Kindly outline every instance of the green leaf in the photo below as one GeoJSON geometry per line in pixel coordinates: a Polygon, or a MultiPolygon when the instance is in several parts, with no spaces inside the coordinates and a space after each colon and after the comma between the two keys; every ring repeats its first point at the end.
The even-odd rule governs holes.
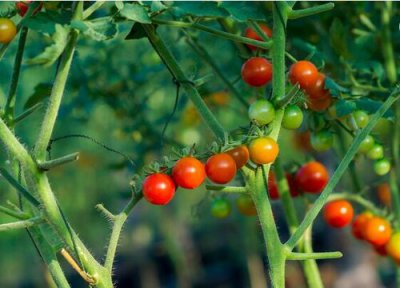
{"type": "Polygon", "coordinates": [[[1,2],[0,0],[0,17],[3,18],[10,18],[16,15],[16,11],[14,2],[7,1],[5,2],[1,2]]]}
{"type": "Polygon", "coordinates": [[[325,79],[325,88],[329,90],[331,95],[334,97],[339,97],[341,93],[348,93],[349,91],[350,90],[346,88],[341,86],[334,81],[333,79],[326,76],[325,79]]]}
{"type": "Polygon", "coordinates": [[[41,64],[47,66],[49,66],[55,62],[60,56],[66,47],[68,38],[69,30],[62,26],[56,23],[56,32],[52,35],[51,39],[53,40],[53,44],[49,46],[40,54],[32,59],[28,60],[27,64],[35,65],[36,64],[41,64]]]}
{"type": "Polygon", "coordinates": [[[342,99],[341,99],[337,101],[335,105],[336,109],[336,113],[337,117],[342,117],[349,114],[358,108],[354,102],[342,99]]]}
{"type": "Polygon", "coordinates": [[[250,6],[248,2],[242,1],[222,1],[220,7],[221,7],[228,11],[230,15],[238,21],[241,22],[245,22],[249,19],[254,20],[265,20],[265,15],[262,8],[260,3],[256,2],[252,2],[250,6]]]}
{"type": "Polygon", "coordinates": [[[118,33],[117,26],[110,17],[104,17],[102,18],[98,18],[94,20],[90,21],[83,21],[73,20],[71,23],[71,27],[80,30],[84,35],[89,37],[94,40],[98,41],[102,41],[111,39],[115,37],[118,33]]]}
{"type": "Polygon", "coordinates": [[[356,69],[358,74],[372,76],[372,78],[376,79],[383,80],[385,76],[385,72],[383,67],[381,63],[377,61],[366,61],[362,62],[357,62],[353,64],[352,63],[352,68],[356,69]]]}
{"type": "Polygon", "coordinates": [[[150,24],[151,20],[146,10],[143,6],[136,4],[125,4],[123,8],[120,12],[120,15],[130,20],[137,21],[135,22],[150,24]]]}
{"type": "Polygon", "coordinates": [[[124,6],[124,2],[119,0],[117,0],[116,2],[115,0],[115,5],[118,10],[122,10],[124,6]]]}
{"type": "Polygon", "coordinates": [[[347,36],[347,30],[343,25],[341,21],[337,18],[335,18],[329,30],[330,40],[331,45],[333,49],[338,55],[342,56],[346,59],[350,58],[351,55],[348,48],[347,43],[347,39],[346,34],[347,36]]]}
{"type": "Polygon", "coordinates": [[[152,11],[150,12],[158,12],[163,10],[168,9],[168,6],[164,5],[161,1],[152,1],[150,10],[152,11]]]}
{"type": "Polygon", "coordinates": [[[202,17],[224,17],[229,16],[229,13],[224,9],[220,7],[218,2],[210,1],[197,1],[199,2],[191,1],[176,1],[173,5],[171,10],[174,16],[179,17],[187,16],[188,15],[202,17]]]}
{"type": "Polygon", "coordinates": [[[135,23],[134,24],[131,29],[127,36],[125,38],[126,40],[139,39],[146,37],[146,33],[143,28],[141,23],[135,23]]]}
{"type": "MultiPolygon", "coordinates": [[[[373,100],[369,98],[362,98],[355,101],[357,108],[365,111],[371,114],[375,113],[382,105],[382,102],[380,101],[373,100]]],[[[395,117],[394,116],[393,110],[389,109],[383,116],[387,118],[395,117]]]]}
{"type": "Polygon", "coordinates": [[[24,109],[27,109],[42,101],[46,98],[50,96],[53,85],[49,83],[39,83],[34,89],[34,93],[29,97],[24,106],[24,109]]]}
{"type": "Polygon", "coordinates": [[[54,34],[56,31],[56,26],[57,24],[61,25],[65,25],[69,24],[72,16],[71,12],[66,12],[60,13],[56,11],[48,11],[46,12],[41,12],[33,16],[26,18],[22,19],[21,23],[30,29],[42,33],[50,35],[54,34]]]}

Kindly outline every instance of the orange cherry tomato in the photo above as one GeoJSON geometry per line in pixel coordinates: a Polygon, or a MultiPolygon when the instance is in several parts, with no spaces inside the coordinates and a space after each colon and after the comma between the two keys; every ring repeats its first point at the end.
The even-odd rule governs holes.
{"type": "Polygon", "coordinates": [[[323,215],[326,222],[331,226],[335,228],[342,228],[350,224],[353,218],[354,212],[353,208],[350,202],[343,200],[338,200],[327,203],[324,209],[323,215]]]}
{"type": "Polygon", "coordinates": [[[375,216],[368,220],[365,226],[365,230],[364,235],[366,241],[375,246],[379,246],[384,245],[389,241],[392,233],[392,229],[390,223],[386,220],[382,218],[375,216]]]}
{"type": "Polygon", "coordinates": [[[358,215],[355,219],[352,225],[352,233],[354,237],[360,240],[362,240],[366,237],[364,237],[365,227],[367,223],[373,216],[373,214],[369,212],[365,212],[363,213],[358,215]]]}
{"type": "Polygon", "coordinates": [[[255,164],[268,164],[274,162],[279,153],[279,147],[275,140],[272,138],[268,136],[264,136],[253,140],[250,144],[249,146],[250,158],[255,164]]]}
{"type": "Polygon", "coordinates": [[[242,145],[225,152],[228,154],[235,160],[236,164],[236,168],[239,169],[246,165],[249,159],[249,151],[246,145],[242,145]]]}
{"type": "Polygon", "coordinates": [[[289,74],[289,78],[290,82],[294,85],[299,85],[301,89],[307,90],[309,88],[315,85],[315,84],[318,79],[319,73],[317,69],[314,64],[309,61],[303,60],[295,63],[290,67],[289,74]]]}
{"type": "Polygon", "coordinates": [[[383,184],[379,184],[377,188],[378,197],[381,202],[388,207],[392,206],[391,205],[391,196],[390,187],[388,183],[381,183],[383,184]]]}

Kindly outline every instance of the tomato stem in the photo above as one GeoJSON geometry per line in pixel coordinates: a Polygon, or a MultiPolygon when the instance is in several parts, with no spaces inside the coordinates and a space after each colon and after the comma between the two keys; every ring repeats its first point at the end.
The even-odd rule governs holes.
{"type": "Polygon", "coordinates": [[[291,19],[296,19],[304,17],[310,16],[328,11],[334,8],[334,3],[327,3],[321,5],[315,6],[308,8],[297,10],[293,10],[291,9],[288,14],[288,18],[291,19]]]}

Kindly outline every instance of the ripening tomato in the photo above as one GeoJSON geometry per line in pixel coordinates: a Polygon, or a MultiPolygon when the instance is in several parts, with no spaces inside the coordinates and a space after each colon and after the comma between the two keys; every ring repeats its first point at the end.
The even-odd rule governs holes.
{"type": "Polygon", "coordinates": [[[319,162],[315,161],[310,162],[306,163],[300,168],[296,174],[295,178],[297,186],[303,191],[309,193],[316,194],[321,193],[327,184],[329,179],[329,174],[327,170],[324,165],[319,162]]]}
{"type": "Polygon", "coordinates": [[[386,245],[386,250],[388,255],[394,259],[397,263],[400,263],[400,232],[395,232],[391,237],[389,241],[386,245]]]}
{"type": "Polygon", "coordinates": [[[249,151],[246,145],[242,145],[232,149],[225,152],[230,155],[234,160],[236,164],[236,168],[239,169],[246,165],[249,159],[249,151]]]}
{"type": "Polygon", "coordinates": [[[388,183],[382,183],[377,186],[377,191],[378,197],[381,202],[388,207],[392,206],[391,205],[391,194],[390,187],[388,183]]]}
{"type": "Polygon", "coordinates": [[[214,199],[211,205],[211,214],[216,218],[221,218],[219,219],[225,218],[229,216],[231,212],[231,205],[229,201],[223,198],[217,198],[215,199],[214,199]]]}
{"type": "Polygon", "coordinates": [[[319,73],[317,69],[314,64],[309,61],[303,60],[295,63],[291,65],[289,72],[289,76],[290,82],[294,85],[299,84],[300,88],[306,90],[311,87],[315,85],[315,84],[318,79],[319,73]]]}
{"type": "Polygon", "coordinates": [[[288,105],[285,109],[282,121],[282,126],[286,129],[294,130],[300,127],[303,121],[303,113],[301,109],[298,106],[294,105],[288,105]]]}
{"type": "Polygon", "coordinates": [[[175,192],[175,185],[171,177],[165,174],[160,173],[156,173],[150,175],[146,177],[143,183],[143,195],[146,200],[152,204],[157,205],[165,205],[173,199],[175,192]]]}
{"type": "Polygon", "coordinates": [[[331,148],[333,144],[334,138],[333,134],[328,130],[322,130],[311,134],[311,144],[314,149],[315,150],[319,152],[327,151],[331,148]]]}
{"type": "Polygon", "coordinates": [[[390,239],[392,232],[391,226],[389,222],[386,220],[382,218],[375,216],[370,219],[367,222],[365,226],[364,236],[366,241],[375,246],[385,245],[390,239]]]}
{"type": "Polygon", "coordinates": [[[342,228],[350,224],[352,220],[354,215],[354,211],[351,203],[345,200],[337,200],[328,203],[325,205],[323,215],[326,222],[331,226],[335,228],[342,228]]]}
{"type": "Polygon", "coordinates": [[[235,161],[229,154],[225,153],[221,153],[211,156],[207,161],[205,167],[206,173],[209,179],[213,182],[219,184],[225,184],[233,180],[236,175],[237,168],[235,161]]]}
{"type": "Polygon", "coordinates": [[[172,177],[177,186],[187,189],[194,189],[201,185],[204,181],[206,177],[206,173],[205,171],[204,164],[197,159],[193,157],[184,157],[177,161],[174,166],[172,170],[172,177]]]}
{"type": "Polygon", "coordinates": [[[380,176],[382,176],[390,172],[391,168],[391,165],[390,161],[385,158],[381,158],[383,159],[376,160],[373,167],[376,174],[380,176]]]}
{"type": "Polygon", "coordinates": [[[268,164],[274,162],[279,153],[279,147],[275,140],[272,138],[268,136],[264,136],[253,140],[250,144],[249,146],[250,158],[255,164],[268,164]]]}
{"type": "Polygon", "coordinates": [[[245,62],[242,66],[241,72],[242,78],[247,84],[254,87],[258,87],[263,86],[267,84],[271,81],[272,77],[272,70],[273,68],[271,62],[264,58],[260,57],[252,57],[245,62]]]}
{"type": "Polygon", "coordinates": [[[248,113],[249,119],[255,123],[255,124],[260,126],[265,125],[270,123],[274,120],[275,116],[275,109],[272,103],[264,99],[261,99],[256,101],[249,106],[248,113]]]}
{"type": "MultiPolygon", "coordinates": [[[[29,8],[29,6],[32,1],[30,0],[25,0],[27,1],[23,1],[17,2],[15,3],[18,14],[22,17],[26,14],[29,8]]],[[[41,9],[43,5],[43,4],[41,1],[38,7],[37,7],[33,13],[33,15],[37,14],[41,9]]]]}
{"type": "Polygon", "coordinates": [[[9,19],[5,18],[0,18],[0,43],[6,44],[12,41],[14,38],[17,32],[17,29],[13,21],[9,19]]]}
{"type": "Polygon", "coordinates": [[[309,97],[310,100],[318,100],[326,97],[331,94],[330,93],[328,89],[325,89],[325,75],[322,73],[318,73],[318,74],[314,83],[308,87],[307,88],[306,92],[309,97]]]}
{"type": "MultiPolygon", "coordinates": [[[[259,41],[264,41],[262,37],[254,30],[252,28],[248,27],[245,32],[245,37],[248,38],[259,41]]],[[[272,31],[267,25],[263,24],[259,24],[259,26],[264,33],[270,38],[272,37],[272,31]]],[[[247,47],[251,50],[255,50],[258,48],[250,44],[249,46],[247,43],[247,47]]]]}
{"type": "Polygon", "coordinates": [[[271,169],[268,176],[268,193],[271,200],[274,200],[279,199],[279,195],[278,188],[275,177],[275,174],[271,169]]]}
{"type": "Polygon", "coordinates": [[[374,138],[370,135],[367,135],[365,139],[360,143],[359,150],[357,150],[361,153],[366,153],[374,146],[375,142],[374,138]]]}
{"type": "Polygon", "coordinates": [[[366,237],[364,237],[365,228],[367,223],[373,216],[373,214],[369,212],[365,212],[363,213],[358,215],[355,219],[352,225],[352,233],[354,237],[360,240],[362,240],[366,237]]]}
{"type": "Polygon", "coordinates": [[[295,134],[295,139],[294,139],[296,147],[300,150],[307,152],[311,150],[312,149],[311,144],[311,133],[308,131],[304,131],[306,132],[300,132],[295,134]]]}
{"type": "Polygon", "coordinates": [[[320,112],[324,111],[328,108],[329,108],[332,103],[333,100],[330,94],[326,94],[325,96],[318,99],[309,99],[308,97],[308,102],[307,102],[309,109],[316,112],[320,112]]]}
{"type": "Polygon", "coordinates": [[[257,211],[254,203],[252,199],[249,195],[241,194],[236,200],[236,206],[239,212],[243,215],[248,216],[252,216],[257,215],[257,211]]]}

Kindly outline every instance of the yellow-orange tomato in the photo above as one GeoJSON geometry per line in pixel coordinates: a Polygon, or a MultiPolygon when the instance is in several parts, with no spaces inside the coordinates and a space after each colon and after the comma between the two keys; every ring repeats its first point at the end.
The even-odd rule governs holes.
{"type": "Polygon", "coordinates": [[[386,251],[388,254],[390,256],[398,263],[400,264],[400,232],[397,232],[393,234],[389,241],[386,245],[386,251]]]}
{"type": "Polygon", "coordinates": [[[279,147],[275,140],[268,136],[264,136],[266,137],[261,137],[256,139],[251,142],[249,146],[250,158],[255,164],[268,164],[274,162],[279,153],[279,147]]]}
{"type": "Polygon", "coordinates": [[[378,185],[377,190],[379,200],[384,204],[389,207],[391,206],[391,195],[390,188],[388,184],[389,183],[383,183],[378,185]]]}
{"type": "Polygon", "coordinates": [[[221,106],[226,105],[229,103],[230,97],[229,93],[225,91],[218,91],[220,92],[216,92],[209,95],[207,99],[208,101],[206,102],[210,102],[212,104],[221,106]]]}
{"type": "Polygon", "coordinates": [[[365,226],[364,236],[366,241],[375,246],[385,245],[390,240],[392,232],[392,229],[390,223],[386,220],[382,218],[375,216],[368,220],[365,226]]]}
{"type": "Polygon", "coordinates": [[[14,22],[6,18],[0,18],[0,43],[6,44],[12,41],[14,38],[17,32],[16,26],[15,26],[14,22]]]}
{"type": "Polygon", "coordinates": [[[242,195],[237,198],[236,200],[236,204],[237,208],[242,215],[248,216],[252,216],[257,214],[257,211],[254,203],[251,197],[247,195],[242,195]]]}

